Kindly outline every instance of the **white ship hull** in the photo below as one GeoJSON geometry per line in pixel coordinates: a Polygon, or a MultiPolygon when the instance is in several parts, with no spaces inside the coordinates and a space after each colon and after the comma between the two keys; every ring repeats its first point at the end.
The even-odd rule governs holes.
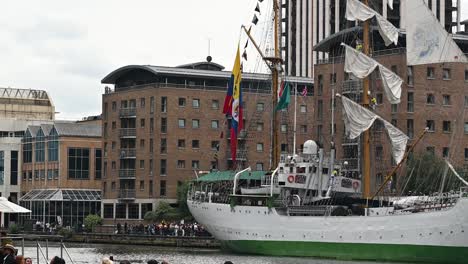
{"type": "Polygon", "coordinates": [[[188,201],[189,208],[196,220],[202,224],[227,248],[238,252],[258,254],[297,256],[312,256],[345,259],[372,259],[392,261],[417,261],[426,262],[465,263],[468,258],[468,198],[461,198],[454,207],[437,211],[394,215],[368,216],[293,216],[281,215],[273,208],[258,206],[237,206],[233,208],[228,204],[188,201]]]}

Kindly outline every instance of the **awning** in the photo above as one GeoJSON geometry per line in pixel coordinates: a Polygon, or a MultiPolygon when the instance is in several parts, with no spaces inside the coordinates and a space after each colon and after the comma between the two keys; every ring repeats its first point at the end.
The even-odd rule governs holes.
{"type": "Polygon", "coordinates": [[[101,191],[93,189],[33,189],[21,197],[19,201],[80,201],[101,201],[101,191]]]}
{"type": "Polygon", "coordinates": [[[0,197],[0,212],[3,213],[30,213],[31,211],[23,207],[9,201],[4,197],[0,197]]]}
{"type": "MultiPolygon", "coordinates": [[[[231,181],[235,178],[234,177],[237,172],[233,171],[219,171],[215,172],[212,172],[208,174],[202,176],[195,180],[196,181],[200,182],[221,181],[231,181]]],[[[239,179],[244,180],[261,180],[262,176],[264,176],[266,172],[264,171],[255,171],[247,172],[248,171],[244,172],[240,175],[239,179]]]]}

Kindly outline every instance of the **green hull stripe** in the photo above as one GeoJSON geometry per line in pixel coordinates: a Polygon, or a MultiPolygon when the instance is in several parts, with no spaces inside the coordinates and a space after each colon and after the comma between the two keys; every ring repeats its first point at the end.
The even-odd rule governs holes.
{"type": "Polygon", "coordinates": [[[333,243],[311,242],[270,241],[269,241],[234,240],[230,241],[221,241],[222,247],[225,249],[240,253],[281,256],[313,257],[338,259],[345,260],[372,260],[385,261],[408,262],[439,263],[467,263],[468,257],[468,247],[450,247],[436,246],[414,245],[374,244],[352,243],[333,243]]]}

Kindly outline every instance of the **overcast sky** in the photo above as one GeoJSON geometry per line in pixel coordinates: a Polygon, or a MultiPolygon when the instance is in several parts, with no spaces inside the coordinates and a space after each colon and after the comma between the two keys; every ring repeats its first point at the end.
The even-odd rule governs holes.
{"type": "MultiPolygon", "coordinates": [[[[104,86],[100,82],[103,77],[119,67],[131,64],[146,64],[170,66],[205,60],[208,53],[208,39],[211,39],[211,53],[214,62],[224,65],[228,71],[231,68],[240,31],[240,24],[249,24],[257,0],[157,0],[85,0],[75,1],[53,0],[18,0],[1,2],[0,11],[0,87],[7,87],[41,89],[48,91],[53,100],[60,119],[81,119],[83,116],[101,114],[101,96],[104,86]]],[[[468,18],[468,3],[463,8],[463,18],[468,18]]],[[[265,10],[268,1],[264,1],[261,8],[265,10]]]]}

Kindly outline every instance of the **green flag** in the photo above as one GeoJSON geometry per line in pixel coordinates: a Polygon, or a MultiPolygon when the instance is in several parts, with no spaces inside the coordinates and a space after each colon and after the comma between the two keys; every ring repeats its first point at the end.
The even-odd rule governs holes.
{"type": "Polygon", "coordinates": [[[283,89],[281,94],[280,99],[275,109],[275,111],[276,111],[287,108],[290,102],[290,89],[289,84],[290,83],[286,82],[283,89]]]}

